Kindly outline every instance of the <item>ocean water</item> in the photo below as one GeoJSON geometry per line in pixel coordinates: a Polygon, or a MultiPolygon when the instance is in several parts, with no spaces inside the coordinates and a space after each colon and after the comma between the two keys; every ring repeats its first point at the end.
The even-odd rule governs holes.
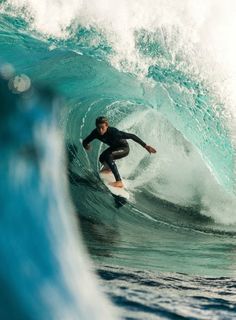
{"type": "Polygon", "coordinates": [[[236,47],[233,40],[236,8],[234,1],[169,1],[89,1],[40,1],[0,1],[0,74],[1,116],[0,137],[1,149],[0,176],[2,212],[1,219],[0,253],[1,257],[0,278],[1,286],[0,319],[234,319],[236,309],[236,267],[235,126],[236,47]],[[94,140],[90,153],[82,148],[81,141],[93,130],[95,117],[106,114],[112,126],[138,135],[147,143],[157,148],[157,154],[149,155],[143,148],[131,141],[129,156],[116,162],[130,192],[130,200],[126,201],[109,193],[99,178],[99,155],[105,146],[94,140]]]}

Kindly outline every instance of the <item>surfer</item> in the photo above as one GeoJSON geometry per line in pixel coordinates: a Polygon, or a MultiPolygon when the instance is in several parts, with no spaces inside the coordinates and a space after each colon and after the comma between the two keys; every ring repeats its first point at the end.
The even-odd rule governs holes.
{"type": "Polygon", "coordinates": [[[134,134],[128,133],[121,131],[116,128],[109,126],[108,118],[101,116],[96,119],[96,128],[84,139],[82,143],[84,148],[88,151],[91,147],[89,143],[93,140],[97,139],[110,146],[100,155],[99,160],[103,166],[101,170],[102,173],[108,173],[112,172],[114,176],[116,181],[110,184],[115,187],[123,188],[123,183],[114,160],[119,159],[125,157],[129,154],[129,147],[128,143],[125,139],[131,139],[139,144],[143,147],[150,153],[156,153],[155,149],[144,142],[138,137],[134,134]]]}

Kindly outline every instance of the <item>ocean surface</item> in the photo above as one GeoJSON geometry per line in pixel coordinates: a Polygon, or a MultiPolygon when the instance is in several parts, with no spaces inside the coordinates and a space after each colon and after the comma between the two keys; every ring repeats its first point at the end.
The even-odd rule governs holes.
{"type": "Polygon", "coordinates": [[[236,3],[230,0],[182,1],[102,1],[72,1],[1,0],[0,5],[0,95],[1,99],[0,136],[1,153],[0,170],[0,197],[2,206],[0,229],[0,320],[41,319],[236,319],[236,198],[235,180],[236,106],[236,48],[233,40],[236,30],[236,3]],[[128,201],[111,194],[99,179],[99,154],[107,147],[94,140],[90,153],[84,150],[80,142],[95,128],[95,118],[100,115],[107,116],[112,126],[137,135],[143,140],[157,149],[157,154],[150,155],[140,145],[130,142],[130,155],[116,162],[131,197],[128,201]]]}

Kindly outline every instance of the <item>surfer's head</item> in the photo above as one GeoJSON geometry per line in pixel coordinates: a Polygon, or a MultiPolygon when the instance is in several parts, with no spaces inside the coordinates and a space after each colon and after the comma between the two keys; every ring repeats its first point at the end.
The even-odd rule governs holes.
{"type": "Polygon", "coordinates": [[[102,116],[101,116],[97,118],[95,123],[96,125],[97,131],[98,131],[100,135],[104,135],[105,134],[107,130],[109,125],[108,120],[106,117],[102,116]]]}

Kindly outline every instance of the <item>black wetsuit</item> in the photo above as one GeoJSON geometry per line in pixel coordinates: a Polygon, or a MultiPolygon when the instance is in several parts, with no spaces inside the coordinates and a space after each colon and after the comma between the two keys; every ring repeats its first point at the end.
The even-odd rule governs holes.
{"type": "Polygon", "coordinates": [[[138,143],[145,148],[146,145],[141,139],[134,134],[124,132],[117,129],[113,127],[109,127],[104,135],[100,135],[96,128],[93,130],[90,135],[83,140],[83,146],[86,147],[92,140],[97,139],[109,145],[109,148],[107,149],[100,155],[99,160],[102,163],[106,162],[112,171],[115,177],[116,181],[120,181],[121,179],[116,165],[114,161],[115,159],[119,159],[124,157],[128,155],[129,151],[129,147],[128,143],[125,139],[131,139],[138,143]]]}

